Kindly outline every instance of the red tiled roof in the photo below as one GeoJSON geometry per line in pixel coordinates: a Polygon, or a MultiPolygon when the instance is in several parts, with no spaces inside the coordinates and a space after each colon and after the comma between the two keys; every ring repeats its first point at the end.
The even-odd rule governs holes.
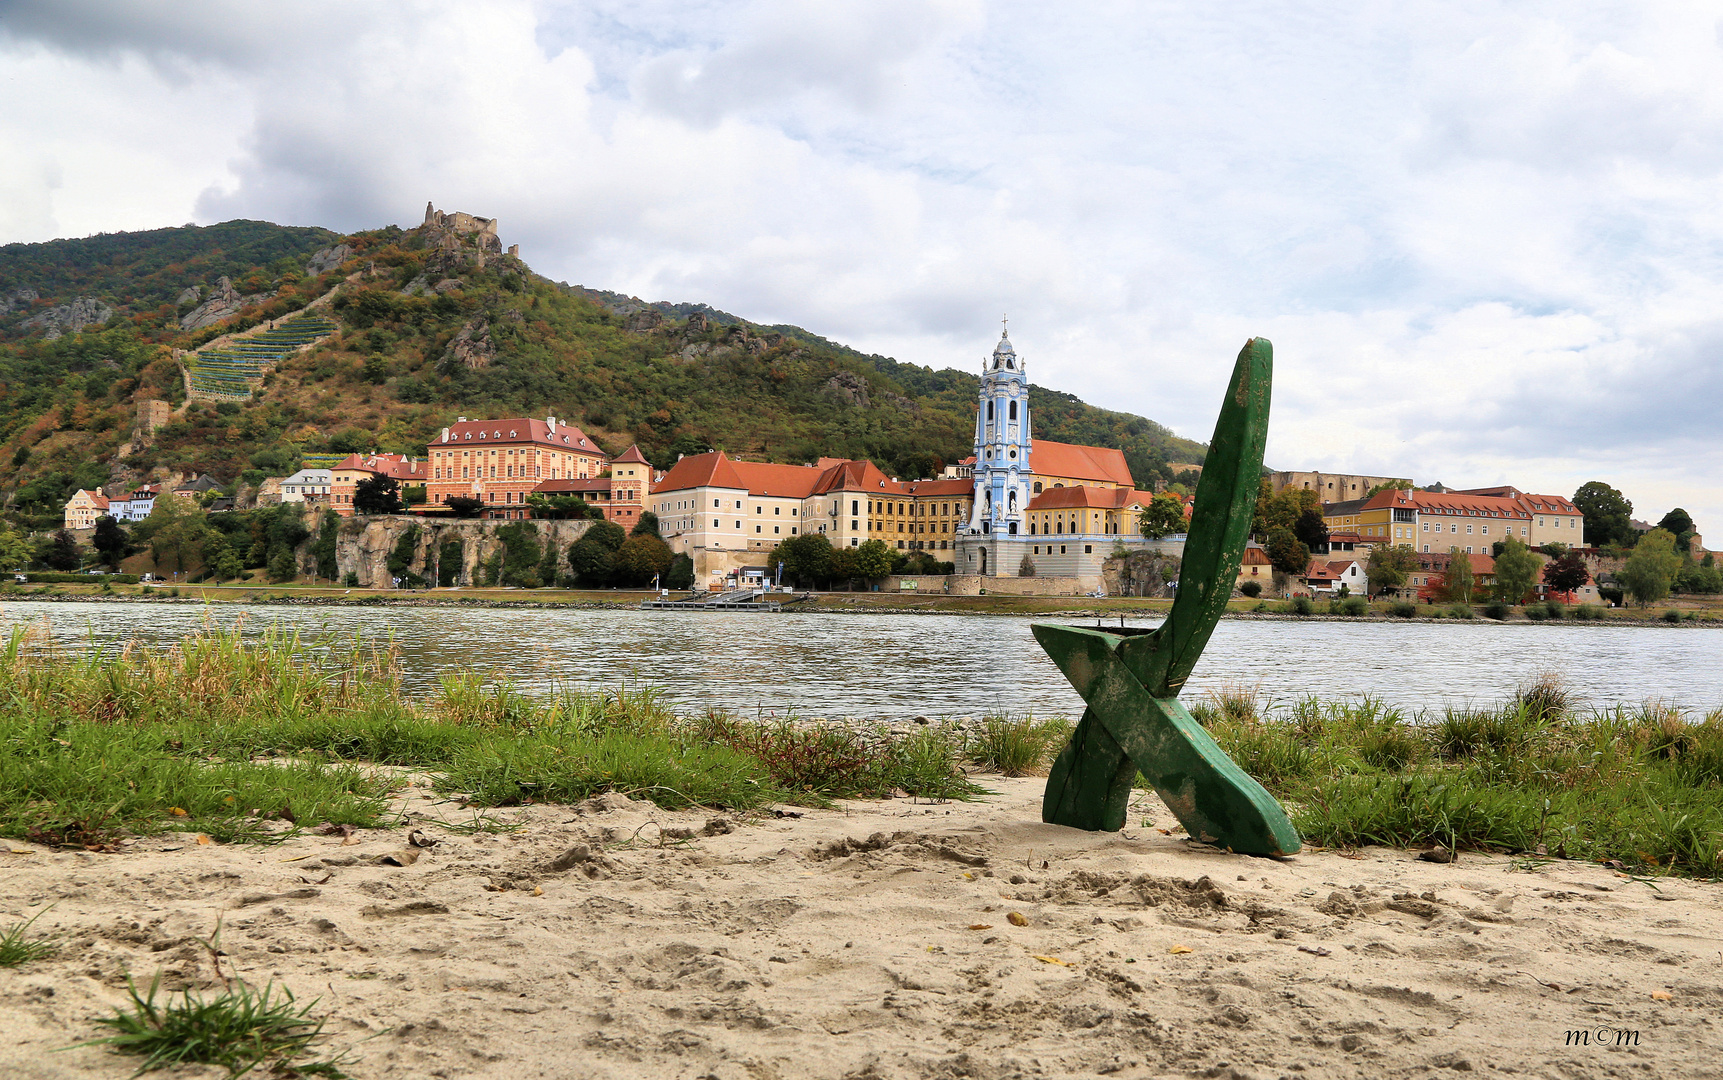
{"type": "MultiPolygon", "coordinates": [[[[865,491],[871,493],[885,491],[895,494],[902,494],[902,485],[891,480],[869,460],[820,459],[822,464],[816,467],[822,470],[811,493],[822,494],[834,491],[865,491]]],[[[969,480],[960,482],[969,486],[969,480]]]]}
{"type": "Polygon", "coordinates": [[[452,424],[432,445],[460,443],[464,446],[476,443],[530,443],[603,456],[604,452],[577,427],[558,421],[553,429],[547,420],[524,418],[507,418],[492,420],[467,420],[452,424]]]}
{"type": "Polygon", "coordinates": [[[702,454],[686,456],[677,461],[660,482],[655,485],[655,491],[659,493],[701,487],[715,487],[746,489],[747,485],[736,472],[730,459],[721,451],[712,451],[702,454]]]}
{"type": "Polygon", "coordinates": [[[1132,488],[1101,488],[1082,485],[1047,488],[1033,497],[1027,507],[1031,511],[1064,509],[1077,507],[1119,509],[1135,504],[1145,505],[1154,497],[1151,493],[1139,491],[1132,488]]]}
{"type": "Polygon", "coordinates": [[[332,470],[354,470],[389,476],[398,479],[424,479],[426,471],[421,463],[399,454],[385,454],[365,455],[353,454],[332,466],[332,470]]]}
{"type": "Polygon", "coordinates": [[[612,459],[612,463],[634,463],[650,465],[651,464],[643,455],[636,444],[631,444],[629,448],[616,458],[612,459]]]}
{"type": "Polygon", "coordinates": [[[898,485],[906,495],[929,497],[960,497],[972,494],[974,487],[973,480],[959,478],[947,480],[923,480],[903,482],[898,485]]]}
{"type": "Polygon", "coordinates": [[[1430,513],[1459,516],[1484,516],[1514,518],[1525,518],[1529,515],[1519,501],[1512,498],[1456,492],[1444,493],[1390,489],[1380,492],[1367,501],[1360,509],[1405,508],[1430,513]]]}
{"type": "Polygon", "coordinates": [[[1102,481],[1128,488],[1134,488],[1134,482],[1122,451],[1115,449],[1068,444],[1032,438],[1030,450],[1030,465],[1033,472],[1038,475],[1102,481]]]}

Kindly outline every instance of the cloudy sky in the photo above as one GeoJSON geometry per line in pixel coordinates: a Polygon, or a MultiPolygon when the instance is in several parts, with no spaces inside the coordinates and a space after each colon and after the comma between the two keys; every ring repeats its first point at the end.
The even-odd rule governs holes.
{"type": "Polygon", "coordinates": [[[1615,483],[1651,521],[1678,503],[1723,540],[1723,367],[1723,11],[1694,2],[1082,3],[875,0],[537,3],[508,0],[228,3],[211,0],[0,0],[0,243],[244,217],[346,230],[419,221],[425,202],[500,218],[503,238],[548,277],[658,299],[705,302],[761,322],[791,322],[856,347],[931,366],[978,367],[1005,312],[1035,381],[1207,438],[1231,359],[1249,335],[1271,337],[1279,360],[1269,463],[1568,494],[1590,478],[1615,483]]]}

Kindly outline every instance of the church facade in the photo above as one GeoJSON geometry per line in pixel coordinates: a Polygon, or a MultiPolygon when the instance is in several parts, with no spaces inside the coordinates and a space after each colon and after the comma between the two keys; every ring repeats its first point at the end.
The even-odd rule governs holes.
{"type": "Polygon", "coordinates": [[[986,577],[1018,577],[1032,565],[1034,576],[1099,578],[1104,560],[1121,549],[1182,553],[1183,536],[1151,541],[1141,534],[1137,520],[1153,494],[1137,490],[1121,450],[1037,440],[1033,438],[1026,367],[1005,332],[985,364],[980,386],[973,459],[971,514],[953,545],[956,574],[986,577]]]}

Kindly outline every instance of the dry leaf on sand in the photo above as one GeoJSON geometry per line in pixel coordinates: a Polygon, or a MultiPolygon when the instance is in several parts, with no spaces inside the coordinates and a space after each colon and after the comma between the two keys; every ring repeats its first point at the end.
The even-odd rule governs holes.
{"type": "Polygon", "coordinates": [[[417,861],[421,853],[417,848],[404,848],[381,855],[375,860],[377,865],[391,865],[403,867],[411,865],[417,861]]]}
{"type": "Polygon", "coordinates": [[[1178,955],[1194,953],[1194,949],[1188,946],[1180,945],[1174,945],[1168,949],[1170,954],[1178,955]]]}
{"type": "Polygon", "coordinates": [[[1007,915],[1008,922],[1015,926],[1023,927],[1028,925],[1028,918],[1019,912],[1013,911],[1007,915]]]}

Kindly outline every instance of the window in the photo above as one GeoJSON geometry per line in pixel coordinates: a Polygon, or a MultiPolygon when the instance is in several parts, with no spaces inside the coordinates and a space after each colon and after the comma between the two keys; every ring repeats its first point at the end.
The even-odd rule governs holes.
{"type": "Polygon", "coordinates": [[[1087,545],[1087,543],[1084,547],[1084,553],[1088,554],[1092,553],[1092,545],[1087,545]]]}
{"type": "Polygon", "coordinates": [[[1486,524],[1482,525],[1480,531],[1482,535],[1488,535],[1490,526],[1486,524]]]}
{"type": "Polygon", "coordinates": [[[859,500],[851,500],[851,514],[856,516],[859,512],[859,500]]]}
{"type": "Polygon", "coordinates": [[[1471,535],[1473,532],[1473,526],[1470,524],[1466,524],[1466,534],[1471,535]]]}
{"type": "Polygon", "coordinates": [[[859,523],[856,519],[852,519],[850,529],[855,530],[859,529],[859,523]]]}
{"type": "Polygon", "coordinates": [[[740,529],[742,526],[742,522],[738,520],[735,523],[735,528],[740,529]]]}
{"type": "MultiPolygon", "coordinates": [[[[797,527],[791,526],[791,535],[797,535],[797,527]]],[[[823,532],[824,528],[822,524],[820,531],[823,532]]]]}
{"type": "Polygon", "coordinates": [[[1015,421],[1018,417],[1018,403],[1014,400],[1009,403],[1008,410],[1008,420],[1015,421]]]}
{"type": "Polygon", "coordinates": [[[1060,547],[1060,554],[1067,554],[1067,546],[1062,544],[1060,547]]]}
{"type": "Polygon", "coordinates": [[[776,525],[774,527],[774,534],[781,534],[781,527],[776,525]]]}
{"type": "Polygon", "coordinates": [[[994,418],[994,402],[990,399],[987,404],[987,420],[991,422],[994,418]]]}
{"type": "Polygon", "coordinates": [[[1423,552],[1430,552],[1430,544],[1424,544],[1422,548],[1423,552]]]}

